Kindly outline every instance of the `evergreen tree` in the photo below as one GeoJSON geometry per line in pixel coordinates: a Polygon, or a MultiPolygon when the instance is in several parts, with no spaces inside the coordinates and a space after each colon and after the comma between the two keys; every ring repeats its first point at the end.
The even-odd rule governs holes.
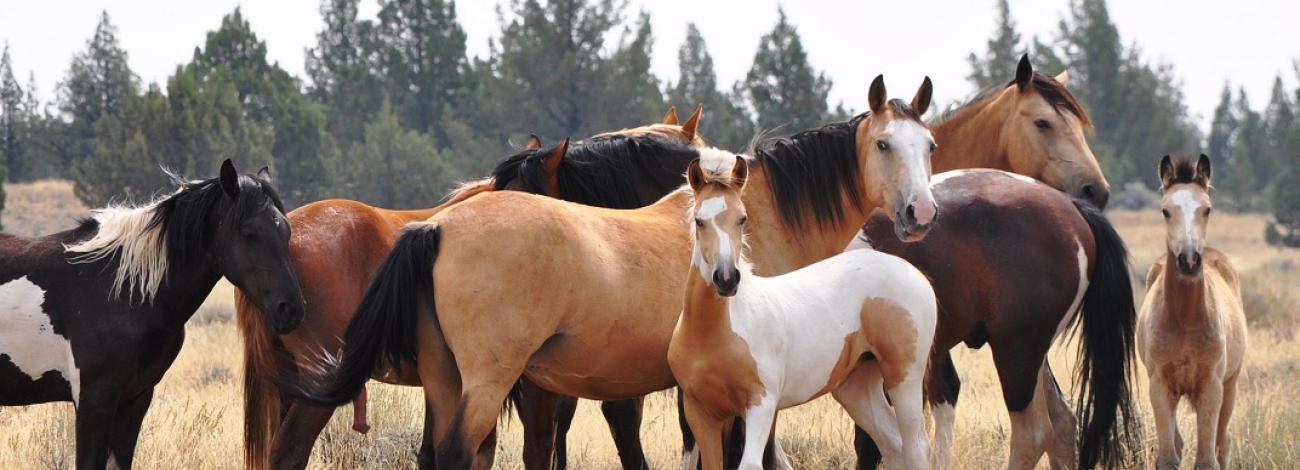
{"type": "Polygon", "coordinates": [[[1238,129],[1232,144],[1227,166],[1222,177],[1215,177],[1222,180],[1232,191],[1227,193],[1230,206],[1237,209],[1247,209],[1258,206],[1262,202],[1260,196],[1261,189],[1256,170],[1256,157],[1263,153],[1266,134],[1263,120],[1260,114],[1251,109],[1244,88],[1238,90],[1234,113],[1238,116],[1239,122],[1238,129]]]}
{"type": "Polygon", "coordinates": [[[311,83],[308,95],[326,108],[328,131],[340,145],[361,141],[364,136],[364,126],[379,109],[383,100],[384,92],[381,79],[377,74],[377,35],[373,21],[356,19],[359,0],[325,0],[320,8],[325,24],[324,29],[318,33],[316,46],[307,50],[306,71],[311,83]]]}
{"type": "Polygon", "coordinates": [[[1296,133],[1297,124],[1294,105],[1291,101],[1279,75],[1274,82],[1269,103],[1266,107],[1262,116],[1265,136],[1264,153],[1257,157],[1256,178],[1271,187],[1276,185],[1278,180],[1285,175],[1285,170],[1288,166],[1288,160],[1294,161],[1300,149],[1293,146],[1292,138],[1296,133]]]}
{"type": "Polygon", "coordinates": [[[385,102],[373,123],[366,125],[364,141],[353,145],[343,163],[346,172],[348,189],[353,197],[383,207],[428,207],[434,205],[458,178],[441,159],[432,138],[426,134],[404,129],[392,108],[385,102]]]}
{"type": "Polygon", "coordinates": [[[651,56],[653,44],[652,28],[649,15],[642,11],[634,28],[626,27],[619,45],[609,59],[602,64],[602,75],[607,78],[602,83],[602,92],[597,95],[602,103],[594,109],[593,121],[607,123],[610,129],[642,125],[647,117],[661,115],[666,108],[658,80],[651,71],[651,56]]]}
{"type": "MultiPolygon", "coordinates": [[[[1008,0],[998,0],[997,5],[998,16],[994,34],[987,42],[985,55],[981,57],[971,53],[966,60],[972,69],[967,78],[978,90],[1005,85],[1010,81],[1010,73],[1022,54],[1026,52],[1021,44],[1021,39],[1011,15],[1008,0]]],[[[1036,61],[1040,68],[1044,65],[1040,61],[1036,61]]]]}
{"type": "Polygon", "coordinates": [[[258,38],[238,7],[223,18],[219,29],[208,33],[204,47],[195,51],[193,60],[187,69],[202,86],[214,79],[234,86],[244,114],[258,124],[274,131],[273,162],[279,185],[287,203],[292,206],[323,196],[334,186],[331,170],[337,157],[335,149],[325,130],[325,114],[321,109],[304,98],[295,79],[276,64],[268,63],[266,44],[258,38]]]}
{"type": "MultiPolygon", "coordinates": [[[[12,65],[7,41],[0,56],[0,165],[10,169],[16,169],[20,168],[23,150],[20,136],[23,125],[24,105],[25,100],[23,91],[13,74],[12,65]]],[[[6,171],[6,178],[10,175],[6,171]]]]}
{"type": "Polygon", "coordinates": [[[1229,167],[1228,160],[1233,154],[1233,148],[1240,123],[1233,100],[1233,94],[1229,83],[1225,82],[1220,101],[1214,111],[1206,143],[1206,148],[1212,162],[1213,167],[1218,175],[1215,182],[1219,192],[1234,193],[1239,189],[1232,187],[1233,182],[1223,176],[1232,171],[1229,167]]]}
{"type": "Polygon", "coordinates": [[[741,152],[754,135],[753,123],[737,103],[737,99],[719,89],[712,59],[702,36],[694,23],[689,23],[686,38],[678,53],[679,77],[676,84],[670,86],[666,93],[668,103],[683,111],[691,109],[696,105],[702,105],[706,116],[700,124],[699,132],[715,146],[741,152]]]}
{"type": "Polygon", "coordinates": [[[99,119],[117,113],[138,90],[138,79],[129,67],[126,52],[119,46],[116,29],[105,10],[101,15],[94,34],[87,44],[86,50],[76,55],[60,86],[60,108],[70,119],[69,142],[63,155],[62,168],[70,168],[76,162],[92,156],[95,124],[99,119]]]}
{"type": "Polygon", "coordinates": [[[783,10],[778,9],[779,19],[772,31],[762,37],[751,68],[745,78],[742,88],[749,105],[753,109],[758,127],[767,130],[783,127],[789,133],[817,127],[829,120],[827,100],[832,83],[824,74],[817,71],[808,63],[807,56],[795,27],[788,20],[783,10]]]}
{"type": "Polygon", "coordinates": [[[41,101],[34,73],[30,73],[24,92],[25,98],[23,109],[21,134],[22,150],[17,171],[11,170],[10,178],[15,181],[29,181],[38,179],[62,177],[67,174],[67,169],[62,167],[61,155],[67,154],[68,145],[67,130],[68,124],[41,101]]]}
{"type": "Polygon", "coordinates": [[[463,80],[468,64],[466,57],[466,35],[457,20],[454,2],[449,0],[384,0],[380,2],[378,36],[379,60],[385,75],[389,97],[397,106],[395,110],[407,128],[432,133],[435,139],[442,140],[447,137],[439,125],[445,109],[456,103],[463,86],[463,80]]]}

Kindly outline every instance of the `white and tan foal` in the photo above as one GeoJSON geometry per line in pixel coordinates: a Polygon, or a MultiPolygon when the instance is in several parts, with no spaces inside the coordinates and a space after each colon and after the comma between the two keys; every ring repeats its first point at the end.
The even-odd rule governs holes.
{"type": "Polygon", "coordinates": [[[922,468],[927,466],[928,444],[922,416],[922,382],[933,339],[937,310],[934,292],[922,273],[900,258],[870,250],[854,249],[781,276],[765,278],[754,275],[743,254],[746,211],[740,196],[748,174],[746,161],[738,155],[733,162],[695,160],[686,171],[695,199],[691,211],[694,249],[683,311],[668,350],[669,365],[684,395],[685,416],[699,443],[704,470],[720,469],[723,463],[723,428],[735,417],[743,418],[746,429],[741,469],[761,469],[762,452],[778,410],[802,404],[829,392],[880,445],[887,462],[895,467],[922,468]]]}
{"type": "Polygon", "coordinates": [[[1224,254],[1205,245],[1206,229],[1211,208],[1209,193],[1211,170],[1209,157],[1202,155],[1195,165],[1185,156],[1174,162],[1166,155],[1159,165],[1163,196],[1162,210],[1167,226],[1167,252],[1154,263],[1147,276],[1147,293],[1138,317],[1137,336],[1139,352],[1148,372],[1150,384],[1150,397],[1158,440],[1157,469],[1178,469],[1184,444],[1177,428],[1176,411],[1179,401],[1186,396],[1193,404],[1197,418],[1196,469],[1228,469],[1230,439],[1227,427],[1232,413],[1235,394],[1247,346],[1244,311],[1237,274],[1224,254]]]}

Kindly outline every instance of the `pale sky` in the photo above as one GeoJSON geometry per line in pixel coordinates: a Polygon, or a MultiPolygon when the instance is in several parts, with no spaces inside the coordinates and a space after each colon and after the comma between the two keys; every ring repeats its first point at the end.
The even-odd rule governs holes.
{"type": "MultiPolygon", "coordinates": [[[[747,72],[760,36],[772,28],[781,3],[801,34],[812,64],[833,79],[832,101],[842,101],[851,109],[864,109],[868,81],[882,72],[892,96],[908,98],[927,74],[934,80],[936,101],[942,106],[967,97],[974,89],[965,81],[967,53],[982,49],[994,26],[994,0],[864,1],[777,1],[632,0],[627,14],[630,19],[642,8],[651,14],[655,38],[652,67],[661,81],[677,80],[677,52],[689,21],[697,23],[714,58],[719,82],[728,86],[747,72]]],[[[132,67],[144,82],[164,82],[178,64],[186,63],[207,32],[218,27],[221,17],[240,3],[255,32],[267,42],[270,58],[295,75],[303,78],[304,50],[312,45],[322,24],[317,0],[231,1],[144,0],[120,1],[0,0],[0,41],[8,41],[16,73],[25,84],[29,72],[35,72],[42,100],[50,100],[74,53],[84,48],[101,10],[107,10],[117,27],[132,67]]],[[[1236,0],[1230,3],[1208,0],[1111,0],[1109,9],[1125,43],[1140,43],[1146,57],[1172,63],[1197,122],[1205,128],[1226,79],[1246,89],[1257,109],[1266,102],[1274,76],[1280,73],[1289,90],[1295,88],[1297,77],[1292,65],[1300,56],[1300,2],[1293,0],[1236,0]]],[[[1068,0],[1011,0],[1012,13],[1023,37],[1053,38],[1068,0]]],[[[498,35],[497,0],[461,0],[457,5],[471,55],[486,55],[489,38],[498,35]]],[[[377,8],[373,0],[363,0],[362,15],[372,17],[377,8]]]]}

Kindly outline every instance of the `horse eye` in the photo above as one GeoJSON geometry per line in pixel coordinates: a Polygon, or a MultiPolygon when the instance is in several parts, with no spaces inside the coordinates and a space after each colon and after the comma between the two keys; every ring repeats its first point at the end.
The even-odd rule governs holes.
{"type": "Polygon", "coordinates": [[[1207,217],[1211,214],[1212,210],[1212,208],[1208,207],[1205,210],[1205,216],[1207,216],[1207,217]]]}
{"type": "Polygon", "coordinates": [[[1170,218],[1170,214],[1168,210],[1164,209],[1162,209],[1161,212],[1164,218],[1166,219],[1170,218]]]}
{"type": "Polygon", "coordinates": [[[748,220],[747,216],[742,216],[739,220],[739,224],[743,226],[744,225],[746,225],[748,220]]]}
{"type": "Polygon", "coordinates": [[[704,223],[702,219],[695,219],[695,223],[698,228],[703,229],[704,227],[704,223]]]}
{"type": "Polygon", "coordinates": [[[1051,127],[1050,123],[1044,119],[1037,119],[1034,123],[1036,127],[1040,130],[1045,131],[1050,129],[1051,127]]]}
{"type": "Polygon", "coordinates": [[[937,150],[937,143],[931,142],[929,148],[930,152],[933,152],[937,150]]]}
{"type": "Polygon", "coordinates": [[[888,143],[886,141],[882,140],[878,140],[876,143],[877,148],[881,151],[888,151],[890,147],[888,143]]]}

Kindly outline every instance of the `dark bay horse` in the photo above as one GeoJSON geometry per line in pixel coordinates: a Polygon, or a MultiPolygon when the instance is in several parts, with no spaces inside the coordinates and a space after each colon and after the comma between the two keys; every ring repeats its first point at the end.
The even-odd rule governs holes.
{"type": "Polygon", "coordinates": [[[76,467],[82,469],[131,468],[140,425],[150,405],[154,389],[183,346],[185,325],[222,276],[244,290],[265,315],[261,322],[268,335],[290,330],[302,320],[303,302],[294,268],[288,260],[289,225],[283,216],[283,207],[265,169],[256,175],[239,176],[229,159],[223,162],[219,178],[181,183],[173,194],[143,206],[101,208],[72,230],[33,239],[0,234],[0,377],[0,405],[23,405],[72,400],[76,409],[76,467]]]}
{"type": "MultiPolygon", "coordinates": [[[[702,111],[697,107],[695,114],[679,125],[675,109],[670,109],[663,122],[599,135],[582,143],[544,148],[534,136],[526,148],[504,159],[487,178],[465,184],[438,207],[416,210],[388,210],[349,200],[327,200],[310,203],[287,214],[294,231],[288,251],[299,274],[308,309],[301,327],[279,336],[269,335],[254,307],[238,301],[236,305],[245,342],[245,462],[250,468],[306,468],[314,442],[334,412],[333,407],[318,407],[285,398],[270,378],[294,372],[297,361],[311,357],[321,348],[334,352],[371,278],[396,241],[402,225],[427,218],[480,193],[501,190],[519,190],[603,207],[626,208],[645,206],[680,185],[680,176],[657,168],[678,159],[682,169],[690,157],[673,158],[673,152],[663,151],[663,141],[703,145],[696,131],[702,111]]],[[[553,441],[556,468],[565,467],[564,436],[577,404],[574,399],[557,397],[524,380],[511,396],[521,416],[525,433],[524,460],[530,469],[551,466],[553,441]]],[[[639,437],[640,405],[636,400],[603,403],[602,410],[608,419],[625,468],[645,468],[639,437]]],[[[365,392],[354,404],[354,428],[365,429],[365,392]]],[[[432,464],[432,449],[425,444],[419,453],[422,466],[432,464]]]]}

